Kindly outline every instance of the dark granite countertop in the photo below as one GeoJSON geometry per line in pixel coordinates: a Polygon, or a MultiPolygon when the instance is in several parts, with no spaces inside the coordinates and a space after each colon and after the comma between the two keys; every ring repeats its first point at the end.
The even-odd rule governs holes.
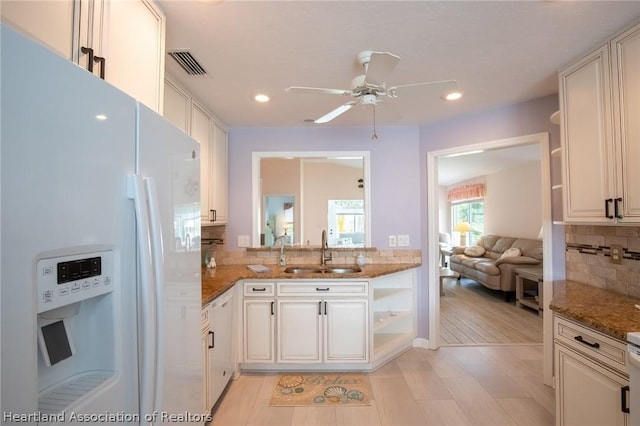
{"type": "Polygon", "coordinates": [[[244,265],[237,265],[219,266],[213,269],[202,268],[202,302],[203,306],[209,303],[234,285],[238,280],[255,279],[268,279],[272,280],[293,279],[334,279],[373,278],[392,273],[419,267],[421,264],[407,263],[401,264],[373,264],[362,266],[362,272],[343,274],[330,274],[326,273],[319,276],[316,274],[292,274],[283,272],[285,268],[275,265],[267,265],[271,270],[270,272],[260,273],[255,273],[251,271],[244,265]]]}
{"type": "Polygon", "coordinates": [[[640,304],[640,299],[620,294],[583,283],[572,281],[555,281],[554,286],[554,296],[550,303],[550,309],[559,314],[615,338],[625,341],[627,332],[640,331],[640,310],[634,306],[640,304]]]}

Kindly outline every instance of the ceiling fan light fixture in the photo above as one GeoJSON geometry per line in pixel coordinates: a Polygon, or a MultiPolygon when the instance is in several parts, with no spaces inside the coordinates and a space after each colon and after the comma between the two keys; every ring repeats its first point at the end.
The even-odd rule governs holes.
{"type": "Polygon", "coordinates": [[[342,105],[321,117],[315,120],[314,123],[319,124],[323,124],[328,122],[345,112],[353,107],[353,103],[348,103],[343,105],[342,105]]]}

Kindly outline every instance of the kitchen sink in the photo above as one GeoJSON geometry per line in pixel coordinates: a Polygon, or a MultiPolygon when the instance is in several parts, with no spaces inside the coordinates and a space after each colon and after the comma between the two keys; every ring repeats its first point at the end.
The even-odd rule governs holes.
{"type": "Polygon", "coordinates": [[[324,274],[322,273],[331,274],[342,274],[357,273],[363,270],[358,266],[318,266],[306,265],[304,266],[294,266],[286,267],[284,270],[285,273],[298,274],[324,274]]]}

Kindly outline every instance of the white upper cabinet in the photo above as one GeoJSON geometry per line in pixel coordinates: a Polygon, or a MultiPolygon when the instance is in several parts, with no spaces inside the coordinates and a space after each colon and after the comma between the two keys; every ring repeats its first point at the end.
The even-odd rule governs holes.
{"type": "Polygon", "coordinates": [[[640,222],[640,189],[636,183],[640,181],[640,121],[636,119],[640,114],[640,82],[637,76],[640,75],[640,23],[559,72],[563,168],[564,221],[569,222],[596,223],[607,223],[640,222]]]}
{"type": "Polygon", "coordinates": [[[167,75],[164,86],[164,116],[200,143],[201,147],[201,226],[227,224],[228,188],[227,131],[197,100],[167,75]]]}
{"type": "Polygon", "coordinates": [[[613,74],[616,80],[613,93],[614,121],[614,134],[619,146],[619,168],[621,172],[619,176],[621,180],[616,184],[623,197],[621,212],[622,217],[618,222],[640,222],[640,78],[640,23],[617,37],[611,42],[612,64],[613,74]]]}
{"type": "Polygon", "coordinates": [[[8,0],[2,2],[1,14],[4,20],[73,62],[111,83],[157,112],[161,112],[164,70],[165,17],[151,0],[116,1],[104,0],[16,1],[8,0]]]}

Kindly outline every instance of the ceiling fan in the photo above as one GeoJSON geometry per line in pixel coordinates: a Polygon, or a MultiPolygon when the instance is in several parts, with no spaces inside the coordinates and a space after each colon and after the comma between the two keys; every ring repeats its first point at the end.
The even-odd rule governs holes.
{"type": "Polygon", "coordinates": [[[400,58],[388,52],[363,51],[359,53],[357,59],[364,69],[364,74],[357,76],[352,80],[350,89],[339,89],[293,86],[285,89],[285,93],[317,93],[350,96],[354,98],[324,115],[313,121],[317,124],[327,123],[358,104],[375,106],[381,102],[380,97],[385,96],[391,98],[419,93],[428,87],[430,91],[434,86],[441,87],[443,98],[449,100],[459,99],[462,95],[457,89],[456,80],[446,80],[391,86],[387,88],[387,78],[399,62],[400,58]]]}

